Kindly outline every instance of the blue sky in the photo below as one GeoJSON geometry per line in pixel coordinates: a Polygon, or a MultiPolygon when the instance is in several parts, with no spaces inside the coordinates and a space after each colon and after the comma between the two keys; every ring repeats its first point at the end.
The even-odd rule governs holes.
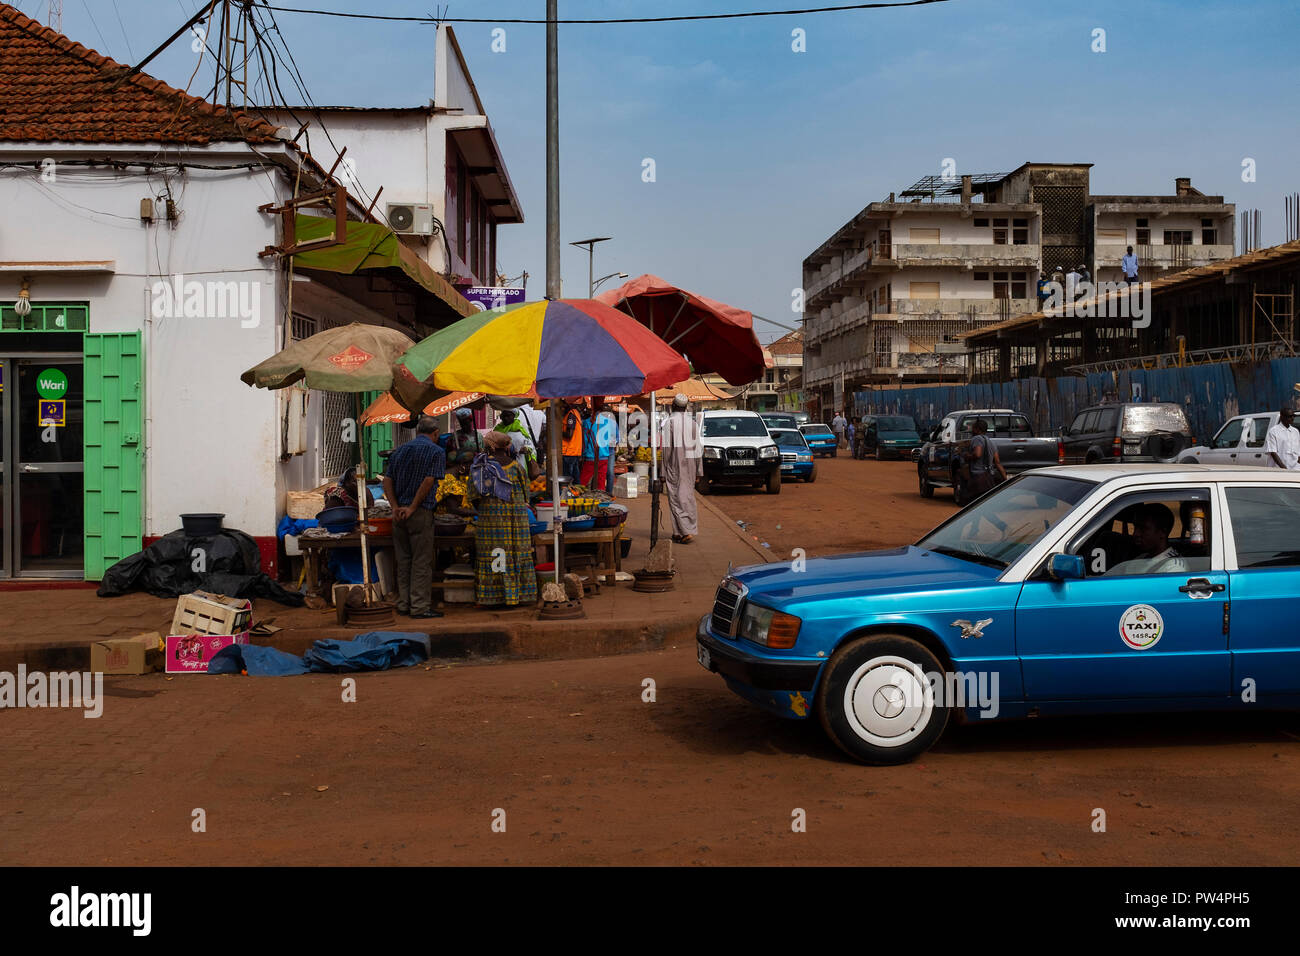
{"type": "MultiPolygon", "coordinates": [[[[1009,171],[1024,162],[1092,162],[1095,193],[1171,193],[1176,176],[1190,176],[1198,189],[1262,211],[1265,243],[1282,241],[1282,196],[1300,190],[1299,61],[1300,7],[1292,0],[1093,0],[1085,5],[1032,0],[952,0],[919,8],[656,25],[577,25],[561,27],[561,214],[565,295],[585,294],[587,255],[566,243],[597,234],[615,237],[597,248],[596,272],[655,273],[685,287],[794,326],[791,302],[802,259],[859,209],[956,159],[959,172],[1009,171]],[[806,53],[792,51],[792,30],[806,30],[806,53]],[[1256,160],[1257,181],[1242,182],[1244,158],[1256,160]],[[1091,52],[1095,29],[1105,30],[1106,53],[1091,52]],[[656,182],[642,182],[644,159],[655,160],[656,182]]],[[[500,231],[499,265],[511,277],[528,270],[530,298],[544,289],[544,26],[506,25],[506,53],[491,52],[491,23],[454,27],[521,196],[527,222],[500,231]]],[[[411,106],[433,96],[432,28],[281,13],[277,19],[317,104],[411,106]],[[368,68],[349,70],[335,64],[370,55],[368,68]]],[[[64,32],[120,61],[136,62],[200,7],[200,0],[64,0],[64,32]]],[[[561,17],[642,16],[780,9],[802,3],[790,0],[560,0],[561,17]]],[[[425,16],[439,6],[431,0],[272,0],[278,5],[425,16]]],[[[544,17],[544,0],[452,0],[450,17],[544,17]]],[[[196,61],[184,38],[147,69],[184,88],[196,61]]],[[[204,64],[191,92],[206,93],[212,81],[210,60],[204,64]]],[[[20,0],[19,9],[44,20],[46,0],[20,0]]],[[[760,337],[768,341],[782,330],[759,323],[760,337]]]]}

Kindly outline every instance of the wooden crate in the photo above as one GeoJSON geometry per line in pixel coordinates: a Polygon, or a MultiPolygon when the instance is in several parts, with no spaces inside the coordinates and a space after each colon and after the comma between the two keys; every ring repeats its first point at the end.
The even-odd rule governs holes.
{"type": "Polygon", "coordinates": [[[234,598],[202,591],[195,591],[178,599],[171,627],[168,633],[172,635],[237,635],[249,630],[251,625],[252,602],[245,599],[234,598]]]}

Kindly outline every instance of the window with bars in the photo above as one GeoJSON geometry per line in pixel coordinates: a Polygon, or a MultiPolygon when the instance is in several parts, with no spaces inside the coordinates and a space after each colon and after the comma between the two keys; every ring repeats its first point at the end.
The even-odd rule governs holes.
{"type": "Polygon", "coordinates": [[[354,440],[349,442],[345,440],[345,420],[355,418],[355,398],[352,394],[335,392],[319,392],[322,400],[321,425],[321,474],[326,478],[336,478],[357,462],[359,453],[358,436],[358,427],[355,423],[346,431],[354,440]]]}
{"type": "Polygon", "coordinates": [[[313,335],[318,331],[316,319],[296,313],[292,314],[291,329],[291,336],[293,340],[302,340],[308,338],[313,335]]]}

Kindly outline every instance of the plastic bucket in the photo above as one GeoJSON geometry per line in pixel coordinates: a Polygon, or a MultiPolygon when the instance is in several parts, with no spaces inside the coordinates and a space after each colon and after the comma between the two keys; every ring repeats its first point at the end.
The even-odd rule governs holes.
{"type": "Polygon", "coordinates": [[[647,462],[635,462],[632,466],[634,473],[639,476],[648,476],[650,472],[650,464],[647,462]]]}

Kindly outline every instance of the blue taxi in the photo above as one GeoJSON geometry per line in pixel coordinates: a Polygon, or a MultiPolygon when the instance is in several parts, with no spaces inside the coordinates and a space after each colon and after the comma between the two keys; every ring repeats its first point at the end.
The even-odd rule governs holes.
{"type": "Polygon", "coordinates": [[[734,569],[722,582],[697,634],[697,659],[741,697],[782,717],[817,720],[839,748],[865,763],[892,764],[912,759],[936,742],[954,715],[977,721],[1057,714],[1300,706],[1300,635],[1293,596],[1300,591],[1300,473],[1262,468],[1113,464],[1038,469],[1001,484],[908,547],[734,569]]]}
{"type": "Polygon", "coordinates": [[[781,455],[781,474],[783,479],[799,479],[810,483],[816,480],[816,466],[812,452],[798,429],[790,429],[769,427],[769,434],[777,445],[781,455]]]}
{"type": "Polygon", "coordinates": [[[836,458],[838,447],[838,440],[834,432],[827,424],[806,424],[798,427],[808,445],[815,455],[828,455],[836,458]]]}

